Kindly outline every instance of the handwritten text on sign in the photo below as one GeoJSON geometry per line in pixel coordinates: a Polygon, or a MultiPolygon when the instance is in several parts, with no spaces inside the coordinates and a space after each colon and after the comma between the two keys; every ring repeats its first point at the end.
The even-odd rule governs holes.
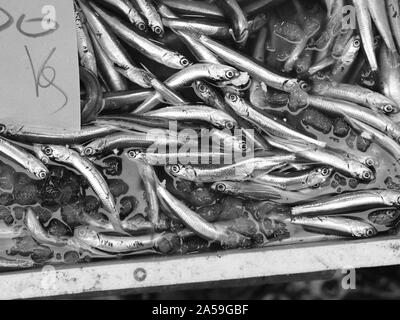
{"type": "Polygon", "coordinates": [[[77,44],[72,1],[64,0],[0,0],[0,122],[22,123],[28,126],[76,130],[80,129],[80,107],[79,74],[77,52],[77,44]]]}

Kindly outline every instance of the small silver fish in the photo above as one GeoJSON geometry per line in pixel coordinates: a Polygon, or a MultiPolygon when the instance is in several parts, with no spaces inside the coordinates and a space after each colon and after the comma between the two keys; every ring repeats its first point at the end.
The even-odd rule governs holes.
{"type": "Polygon", "coordinates": [[[74,2],[75,14],[75,20],[77,36],[78,46],[78,52],[80,59],[80,64],[84,67],[92,71],[96,75],[98,74],[97,69],[97,63],[93,47],[87,26],[82,20],[80,9],[77,6],[74,2]]]}
{"type": "Polygon", "coordinates": [[[333,171],[332,168],[325,167],[319,168],[306,172],[302,172],[294,174],[287,175],[265,174],[260,175],[254,178],[254,180],[260,183],[264,183],[280,188],[284,190],[295,191],[303,189],[312,188],[318,185],[320,185],[327,181],[327,180],[331,175],[333,171]]]}
{"type": "Polygon", "coordinates": [[[359,53],[360,48],[361,44],[360,36],[353,36],[348,42],[345,47],[342,54],[335,64],[332,69],[332,79],[338,82],[343,82],[347,76],[359,53]]]}
{"type": "Polygon", "coordinates": [[[278,203],[283,204],[291,204],[300,203],[308,199],[310,196],[297,192],[287,191],[277,187],[263,183],[252,180],[248,181],[223,181],[215,182],[210,188],[215,191],[220,193],[242,198],[247,199],[258,201],[269,201],[278,203]]]}
{"type": "Polygon", "coordinates": [[[162,37],[164,36],[164,27],[160,16],[156,9],[151,2],[152,1],[146,0],[131,0],[134,1],[137,6],[145,17],[151,29],[157,36],[162,37]]]}
{"type": "Polygon", "coordinates": [[[376,26],[386,45],[391,52],[396,52],[396,45],[393,38],[391,29],[388,17],[386,8],[385,1],[379,0],[366,0],[372,18],[376,26]]]}
{"type": "Polygon", "coordinates": [[[359,104],[368,107],[377,112],[380,112],[388,114],[394,114],[399,112],[400,108],[394,101],[379,93],[360,86],[334,82],[335,81],[315,81],[315,82],[312,88],[312,92],[319,95],[347,101],[359,104]]]}
{"type": "MultiPolygon", "coordinates": [[[[400,82],[400,56],[397,54],[391,53],[385,45],[382,45],[380,51],[380,60],[379,58],[380,66],[379,75],[380,79],[379,83],[381,92],[386,96],[392,100],[398,105],[400,105],[400,91],[398,85],[400,82]]],[[[391,117],[396,123],[400,122],[400,115],[398,114],[391,117]]]]}
{"type": "Polygon", "coordinates": [[[369,209],[387,207],[400,207],[400,191],[384,190],[365,190],[361,191],[358,191],[346,193],[331,197],[328,199],[321,199],[311,203],[292,207],[292,214],[296,216],[301,215],[310,216],[339,215],[351,212],[355,212],[369,209]]]}
{"type": "Polygon", "coordinates": [[[351,237],[358,238],[367,238],[375,236],[378,233],[375,227],[360,218],[343,216],[339,217],[333,217],[326,216],[322,217],[294,217],[289,221],[293,224],[298,225],[305,227],[307,231],[309,231],[331,235],[335,235],[351,237]]]}
{"type": "Polygon", "coordinates": [[[238,247],[247,245],[249,243],[249,239],[241,234],[230,230],[224,227],[210,223],[205,220],[199,215],[173,196],[165,187],[162,183],[157,183],[157,194],[176,216],[179,217],[184,224],[198,235],[203,238],[210,241],[216,241],[228,247],[238,247]]]}
{"type": "Polygon", "coordinates": [[[155,227],[157,229],[160,222],[160,212],[159,203],[156,191],[156,183],[155,178],[156,174],[153,167],[144,161],[138,161],[137,164],[139,171],[139,173],[142,179],[146,193],[146,198],[148,206],[147,217],[148,219],[155,227]]]}
{"type": "Polygon", "coordinates": [[[36,213],[30,208],[28,208],[25,215],[25,224],[32,236],[35,240],[42,244],[48,244],[56,246],[60,246],[62,247],[68,245],[68,239],[66,238],[58,237],[50,235],[43,227],[37,218],[36,213]]]}
{"type": "Polygon", "coordinates": [[[314,145],[324,148],[326,144],[299,132],[265,114],[262,114],[256,110],[248,103],[242,98],[235,94],[227,93],[225,97],[225,101],[231,106],[238,115],[256,125],[265,132],[270,135],[287,138],[293,138],[297,140],[301,140],[314,145]]]}
{"type": "Polygon", "coordinates": [[[299,142],[267,137],[267,140],[271,145],[281,150],[292,152],[298,156],[315,163],[320,163],[328,166],[350,177],[353,177],[362,181],[369,181],[373,180],[375,176],[371,169],[365,164],[363,160],[359,159],[354,155],[342,152],[339,150],[324,149],[316,147],[311,147],[299,142]]]}
{"type": "Polygon", "coordinates": [[[110,14],[98,6],[92,5],[95,10],[107,21],[112,31],[122,40],[132,47],[151,59],[162,64],[175,69],[182,69],[190,65],[190,61],[183,55],[175,51],[170,50],[163,46],[151,41],[137,33],[126,24],[110,14]]]}
{"type": "MultiPolygon", "coordinates": [[[[176,90],[181,88],[188,84],[190,84],[194,81],[202,79],[206,79],[214,81],[229,80],[237,78],[241,73],[234,68],[226,65],[211,63],[197,63],[199,64],[194,64],[178,72],[166,80],[164,84],[171,89],[176,90]]],[[[132,112],[134,114],[142,114],[151,110],[159,104],[162,96],[159,92],[155,92],[148,97],[145,101],[132,112]]]]}
{"type": "Polygon", "coordinates": [[[96,2],[101,3],[103,2],[114,8],[126,16],[130,22],[136,26],[139,30],[143,31],[147,28],[145,22],[139,13],[134,7],[130,1],[128,0],[95,0],[96,2]]]}
{"type": "Polygon", "coordinates": [[[368,60],[371,67],[372,71],[378,71],[378,65],[375,53],[374,46],[374,38],[373,34],[371,17],[368,4],[368,1],[362,0],[352,0],[355,8],[359,30],[361,37],[363,46],[368,60]]]}
{"type": "Polygon", "coordinates": [[[237,123],[231,116],[224,112],[207,106],[201,105],[186,105],[182,106],[171,106],[159,109],[158,110],[145,113],[144,116],[162,118],[179,121],[203,121],[208,122],[216,127],[220,129],[226,129],[231,130],[237,127],[237,123]]]}
{"type": "Polygon", "coordinates": [[[166,234],[153,234],[138,236],[133,236],[111,235],[96,231],[95,229],[88,226],[80,226],[74,229],[74,238],[78,243],[82,243],[93,248],[109,253],[116,254],[131,253],[151,250],[152,251],[157,248],[159,242],[166,238],[166,234]]]}
{"type": "Polygon", "coordinates": [[[151,86],[149,82],[148,75],[145,71],[136,66],[126,51],[122,46],[114,34],[110,30],[104,21],[104,19],[97,14],[88,4],[85,0],[77,0],[87,20],[88,24],[92,30],[97,40],[111,61],[113,62],[114,68],[124,76],[134,83],[135,83],[144,88],[150,88],[151,86]]]}
{"type": "Polygon", "coordinates": [[[49,172],[47,168],[40,160],[35,157],[30,153],[24,149],[4,139],[0,138],[0,154],[10,158],[15,162],[21,166],[30,173],[35,176],[35,178],[42,180],[48,176],[49,172]]]}
{"type": "Polygon", "coordinates": [[[181,164],[167,165],[165,170],[173,176],[186,180],[197,182],[202,182],[209,183],[227,180],[238,181],[248,180],[253,175],[255,171],[260,170],[270,171],[276,169],[294,161],[297,158],[292,154],[283,154],[262,158],[253,158],[245,160],[229,165],[183,165],[181,164]]]}
{"type": "Polygon", "coordinates": [[[77,152],[67,147],[54,145],[43,145],[42,148],[43,152],[51,159],[57,162],[69,165],[75,168],[82,176],[86,178],[103,205],[103,206],[107,212],[106,214],[116,231],[122,230],[119,218],[119,213],[116,207],[115,201],[106,181],[102,175],[91,161],[83,157],[77,152]]]}
{"type": "Polygon", "coordinates": [[[400,6],[398,1],[396,0],[387,0],[385,1],[388,13],[388,17],[390,22],[392,33],[395,40],[398,48],[400,48],[400,6]]]}

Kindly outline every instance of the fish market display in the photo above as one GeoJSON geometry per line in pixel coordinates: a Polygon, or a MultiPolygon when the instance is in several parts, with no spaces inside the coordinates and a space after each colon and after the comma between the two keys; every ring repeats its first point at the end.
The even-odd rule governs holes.
{"type": "Polygon", "coordinates": [[[77,45],[80,65],[82,126],[80,131],[65,131],[27,127],[22,123],[0,119],[0,269],[32,268],[45,264],[73,263],[153,254],[169,255],[227,249],[242,249],[318,241],[348,241],[396,234],[400,215],[400,27],[398,0],[248,0],[173,1],[165,0],[69,0],[74,2],[77,45]]]}

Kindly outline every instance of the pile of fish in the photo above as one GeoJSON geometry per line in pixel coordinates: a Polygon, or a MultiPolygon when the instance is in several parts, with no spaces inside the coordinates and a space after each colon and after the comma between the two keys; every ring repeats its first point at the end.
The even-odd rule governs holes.
{"type": "MultiPolygon", "coordinates": [[[[224,248],[240,248],[331,239],[366,238],[395,230],[400,216],[400,165],[400,31],[399,0],[314,0],[213,0],[75,0],[76,28],[81,69],[82,129],[78,132],[35,129],[16,123],[1,123],[0,153],[11,160],[16,171],[27,170],[23,191],[3,192],[0,199],[29,197],[29,189],[52,190],[65,180],[55,178],[60,167],[68,171],[68,179],[79,180],[76,193],[61,204],[75,208],[68,213],[63,208],[60,223],[65,223],[67,232],[57,233],[33,203],[46,207],[45,201],[26,202],[18,213],[4,201],[0,238],[18,239],[12,250],[6,250],[0,263],[4,267],[28,267],[48,261],[62,252],[76,252],[74,262],[86,258],[107,258],[149,253],[173,254],[224,248]],[[132,211],[124,215],[110,186],[109,166],[105,172],[102,165],[115,155],[124,169],[123,180],[140,179],[146,210],[138,214],[132,211]],[[18,249],[27,238],[46,254],[18,249]],[[86,210],[88,189],[99,203],[97,210],[86,210]]],[[[5,163],[0,172],[10,172],[5,163]]],[[[2,180],[12,177],[0,173],[2,180]]]]}

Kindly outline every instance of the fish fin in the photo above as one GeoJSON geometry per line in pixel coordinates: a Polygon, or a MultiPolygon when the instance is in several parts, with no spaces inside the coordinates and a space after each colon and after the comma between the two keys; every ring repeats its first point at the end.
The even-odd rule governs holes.
{"type": "Polygon", "coordinates": [[[141,63],[139,63],[141,67],[153,77],[156,78],[156,77],[150,70],[147,66],[140,62],[141,63]]]}
{"type": "Polygon", "coordinates": [[[160,46],[165,47],[165,44],[162,42],[152,38],[148,38],[148,40],[160,46]]]}

